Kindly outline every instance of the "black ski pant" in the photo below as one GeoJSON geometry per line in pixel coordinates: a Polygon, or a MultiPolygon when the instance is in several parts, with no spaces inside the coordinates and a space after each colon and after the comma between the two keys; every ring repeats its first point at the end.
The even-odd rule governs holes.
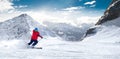
{"type": "Polygon", "coordinates": [[[33,44],[31,45],[34,46],[39,42],[36,40],[32,40],[31,38],[31,41],[27,44],[29,45],[33,44]]]}

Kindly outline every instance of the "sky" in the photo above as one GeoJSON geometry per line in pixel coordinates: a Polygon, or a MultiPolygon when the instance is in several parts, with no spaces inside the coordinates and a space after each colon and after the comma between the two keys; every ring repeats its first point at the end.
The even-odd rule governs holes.
{"type": "MultiPolygon", "coordinates": [[[[88,19],[95,19],[93,18],[97,19],[101,17],[99,16],[102,16],[104,12],[107,8],[109,5],[111,1],[112,0],[0,0],[0,21],[4,21],[4,20],[12,18],[19,15],[23,13],[26,13],[33,17],[34,19],[41,20],[49,20],[49,21],[53,20],[51,21],[55,20],[64,21],[68,21],[68,19],[70,20],[75,20],[75,22],[80,21],[78,20],[85,19],[80,22],[84,22],[87,21],[85,22],[91,21],[88,19]]],[[[70,21],[72,22],[74,21],[70,21]]]]}
{"type": "Polygon", "coordinates": [[[88,9],[90,9],[99,10],[97,9],[101,10],[105,10],[108,6],[110,4],[111,0],[14,0],[11,2],[15,5],[12,6],[23,6],[24,8],[22,9],[39,9],[37,8],[41,9],[40,8],[55,9],[59,10],[62,9],[73,7],[82,7],[88,9]]]}
{"type": "Polygon", "coordinates": [[[40,9],[55,10],[64,10],[67,9],[65,10],[72,8],[73,9],[77,9],[92,10],[105,10],[109,5],[111,1],[112,0],[0,0],[0,4],[1,6],[0,11],[2,11],[6,9],[7,10],[13,9],[24,10],[22,11],[29,10],[36,10],[40,9]]]}

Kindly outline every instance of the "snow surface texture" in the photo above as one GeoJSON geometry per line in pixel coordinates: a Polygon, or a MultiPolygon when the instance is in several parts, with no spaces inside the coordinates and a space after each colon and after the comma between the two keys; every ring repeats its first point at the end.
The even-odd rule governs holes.
{"type": "Polygon", "coordinates": [[[34,59],[32,58],[37,59],[119,59],[120,57],[120,51],[119,53],[120,47],[119,45],[120,43],[114,43],[119,41],[120,40],[115,40],[119,38],[118,36],[120,33],[116,31],[115,33],[111,32],[116,30],[114,29],[116,29],[119,30],[120,28],[114,27],[112,28],[116,28],[107,32],[104,30],[109,30],[107,27],[105,28],[100,32],[94,36],[89,37],[85,39],[87,41],[79,42],[71,42],[61,41],[60,38],[47,37],[43,37],[45,38],[39,40],[39,42],[36,47],[43,47],[43,49],[31,49],[26,48],[26,45],[24,45],[28,42],[27,41],[21,40],[11,40],[7,41],[9,40],[0,41],[1,45],[0,46],[0,59],[34,59]],[[113,36],[111,35],[115,34],[117,35],[113,36]],[[102,35],[103,33],[103,37],[102,35]]]}
{"type": "Polygon", "coordinates": [[[119,38],[120,38],[119,36],[120,32],[120,28],[116,26],[112,25],[110,26],[101,26],[98,30],[97,28],[97,33],[95,35],[88,37],[85,38],[84,41],[95,42],[104,42],[107,43],[105,42],[112,43],[119,43],[120,42],[119,38]]]}
{"type": "Polygon", "coordinates": [[[120,17],[119,17],[115,19],[102,24],[102,25],[109,26],[114,25],[120,27],[120,21],[119,23],[120,17]]]}

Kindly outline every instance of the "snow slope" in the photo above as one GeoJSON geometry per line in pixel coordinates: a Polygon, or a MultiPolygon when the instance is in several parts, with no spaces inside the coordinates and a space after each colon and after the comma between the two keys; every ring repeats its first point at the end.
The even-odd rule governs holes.
{"type": "Polygon", "coordinates": [[[23,40],[17,40],[1,41],[0,43],[3,43],[0,46],[0,59],[34,59],[32,58],[37,59],[120,59],[120,51],[119,53],[120,47],[120,39],[119,41],[120,28],[116,26],[102,26],[98,33],[96,33],[96,35],[85,38],[83,41],[79,42],[72,42],[62,41],[61,38],[57,37],[51,37],[46,36],[42,39],[38,38],[40,39],[38,44],[37,47],[41,46],[42,47],[44,48],[42,49],[30,49],[26,48],[25,42],[26,43],[28,43],[23,40]],[[110,29],[111,28],[113,29],[110,29]]]}
{"type": "Polygon", "coordinates": [[[102,25],[109,26],[113,25],[116,26],[120,27],[120,21],[119,23],[120,17],[119,17],[115,19],[102,24],[102,25]]]}
{"type": "MultiPolygon", "coordinates": [[[[25,48],[24,41],[18,40],[2,41],[0,43],[3,43],[0,46],[0,59],[34,59],[32,58],[37,59],[118,59],[120,58],[119,54],[120,56],[120,51],[119,53],[120,47],[118,42],[118,44],[112,43],[98,42],[100,43],[96,42],[91,42],[87,41],[81,42],[69,42],[58,40],[61,38],[55,38],[47,37],[47,39],[43,38],[45,39],[40,40],[38,45],[36,46],[41,46],[44,48],[42,49],[29,49],[25,48]]],[[[97,37],[96,39],[99,38],[101,37],[97,37]]],[[[95,35],[94,39],[95,41],[95,36],[96,37],[95,35]]],[[[89,40],[91,40],[90,38],[89,40]]]]}
{"type": "Polygon", "coordinates": [[[116,26],[112,25],[110,26],[102,26],[99,28],[99,32],[98,30],[97,33],[95,35],[88,37],[87,37],[82,41],[86,41],[89,42],[87,41],[92,42],[99,42],[112,43],[119,43],[120,41],[119,37],[120,38],[119,36],[120,32],[120,28],[116,26]]]}

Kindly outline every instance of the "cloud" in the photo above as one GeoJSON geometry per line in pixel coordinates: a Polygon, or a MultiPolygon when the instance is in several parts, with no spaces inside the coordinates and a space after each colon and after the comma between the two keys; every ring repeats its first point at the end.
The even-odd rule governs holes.
{"type": "Polygon", "coordinates": [[[13,7],[14,3],[13,5],[12,0],[0,0],[0,12],[11,10],[16,8],[13,7]]]}
{"type": "MultiPolygon", "coordinates": [[[[32,16],[33,19],[41,23],[41,24],[46,21],[50,22],[61,23],[65,23],[73,25],[78,26],[81,24],[86,23],[91,24],[95,24],[99,19],[101,15],[102,14],[95,15],[93,15],[97,13],[94,11],[89,11],[85,12],[80,10],[78,11],[72,11],[72,12],[61,10],[63,11],[48,11],[42,10],[44,11],[31,11],[26,13],[29,14],[31,16],[32,16]]],[[[98,10],[97,14],[99,12],[98,10]]]]}
{"type": "Polygon", "coordinates": [[[6,12],[1,12],[0,15],[0,22],[2,22],[13,18],[25,12],[14,10],[10,10],[6,12]]]}
{"type": "MultiPolygon", "coordinates": [[[[0,21],[2,22],[6,20],[11,19],[14,17],[19,15],[23,13],[27,13],[29,15],[35,20],[41,23],[41,24],[46,21],[58,23],[65,23],[73,25],[78,26],[84,23],[90,23],[88,24],[96,23],[96,21],[100,20],[97,18],[100,18],[101,14],[99,14],[95,16],[92,14],[95,14],[99,12],[101,11],[99,11],[95,13],[95,11],[91,11],[91,14],[90,11],[85,12],[80,10],[78,11],[72,11],[72,12],[61,10],[63,11],[58,10],[60,11],[55,10],[57,11],[50,11],[46,10],[45,12],[45,10],[31,11],[20,12],[11,10],[11,11],[8,12],[10,13],[6,13],[0,14],[0,21]]],[[[75,9],[77,9],[76,7],[75,9]]]]}
{"type": "Polygon", "coordinates": [[[21,5],[17,6],[13,6],[16,8],[25,8],[29,6],[26,5],[21,5]]]}
{"type": "Polygon", "coordinates": [[[83,4],[85,5],[91,5],[96,3],[97,2],[93,0],[94,1],[87,2],[83,4]]]}
{"type": "Polygon", "coordinates": [[[83,9],[86,7],[79,6],[77,7],[70,7],[62,10],[69,11],[73,11],[83,9]]]}
{"type": "Polygon", "coordinates": [[[14,5],[13,1],[21,1],[19,0],[0,0],[0,14],[1,12],[5,13],[3,12],[8,12],[12,10],[20,9],[21,8],[25,8],[29,6],[25,5],[17,5],[19,6],[14,5]]]}
{"type": "Polygon", "coordinates": [[[95,7],[97,5],[92,5],[89,7],[95,7]]]}
{"type": "Polygon", "coordinates": [[[27,5],[20,5],[18,6],[14,5],[13,1],[21,1],[19,0],[0,0],[0,22],[2,22],[6,20],[10,19],[23,13],[21,12],[23,11],[19,11],[18,9],[27,7],[27,5]]]}

